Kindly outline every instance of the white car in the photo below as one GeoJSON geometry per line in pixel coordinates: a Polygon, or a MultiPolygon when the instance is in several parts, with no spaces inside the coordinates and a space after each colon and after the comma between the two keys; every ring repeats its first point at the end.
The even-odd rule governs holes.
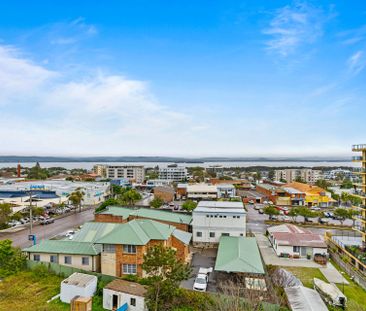
{"type": "Polygon", "coordinates": [[[208,275],[206,274],[198,274],[196,278],[193,286],[193,290],[198,291],[204,291],[204,293],[207,289],[208,281],[208,275]]]}

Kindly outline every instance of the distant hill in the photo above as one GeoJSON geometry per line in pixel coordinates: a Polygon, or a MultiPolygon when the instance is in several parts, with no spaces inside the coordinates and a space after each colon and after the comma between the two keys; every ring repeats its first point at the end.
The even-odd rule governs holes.
{"type": "Polygon", "coordinates": [[[151,156],[128,156],[114,157],[110,156],[84,157],[66,157],[44,156],[17,156],[0,156],[0,162],[4,163],[19,162],[93,162],[161,162],[184,163],[222,162],[350,162],[350,159],[346,158],[304,157],[305,158],[297,157],[253,157],[199,157],[195,158],[175,157],[151,156]]]}

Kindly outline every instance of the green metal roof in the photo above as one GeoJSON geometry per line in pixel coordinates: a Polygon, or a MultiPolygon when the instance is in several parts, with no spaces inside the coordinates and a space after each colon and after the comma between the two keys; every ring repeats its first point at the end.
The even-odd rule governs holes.
{"type": "Polygon", "coordinates": [[[174,229],[173,236],[175,237],[182,242],[187,245],[189,245],[192,238],[192,234],[178,229],[176,229],[175,231],[174,229]]]}
{"type": "Polygon", "coordinates": [[[83,225],[81,229],[74,234],[72,241],[83,242],[94,242],[109,233],[118,226],[120,225],[116,223],[106,223],[92,222],[88,222],[83,225]]]}
{"type": "Polygon", "coordinates": [[[239,237],[221,236],[215,265],[215,270],[219,271],[230,272],[248,273],[261,274],[265,274],[261,258],[257,244],[255,238],[251,237],[239,237]]]}
{"type": "Polygon", "coordinates": [[[100,212],[100,214],[111,214],[117,216],[121,216],[126,219],[130,216],[142,217],[157,220],[166,221],[185,224],[190,224],[192,220],[192,216],[190,215],[179,212],[173,212],[150,208],[131,208],[116,206],[111,206],[105,211],[100,212]]]}
{"type": "Polygon", "coordinates": [[[91,243],[60,240],[45,240],[40,243],[22,250],[26,252],[37,253],[63,254],[70,254],[91,255],[97,255],[101,253],[101,245],[94,245],[91,243]]]}
{"type": "Polygon", "coordinates": [[[141,245],[145,245],[151,240],[167,240],[172,233],[175,229],[175,227],[170,225],[165,224],[155,221],[147,219],[137,219],[123,224],[119,224],[109,233],[97,240],[96,239],[96,243],[103,244],[120,244],[141,245]]]}

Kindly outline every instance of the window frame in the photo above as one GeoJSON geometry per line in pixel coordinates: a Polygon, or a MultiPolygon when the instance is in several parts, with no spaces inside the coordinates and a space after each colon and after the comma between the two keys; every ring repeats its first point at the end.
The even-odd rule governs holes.
{"type": "Polygon", "coordinates": [[[82,260],[82,265],[85,266],[89,266],[90,262],[90,257],[88,256],[83,256],[81,262],[82,260]],[[86,264],[84,261],[85,259],[87,262],[86,264]]]}
{"type": "Polygon", "coordinates": [[[136,254],[137,252],[137,250],[136,245],[126,244],[124,244],[123,247],[123,253],[130,254],[136,254]]]}

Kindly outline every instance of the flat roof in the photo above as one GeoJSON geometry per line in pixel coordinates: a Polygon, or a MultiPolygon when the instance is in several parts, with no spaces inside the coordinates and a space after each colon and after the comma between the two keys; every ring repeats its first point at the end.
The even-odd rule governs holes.
{"type": "Polygon", "coordinates": [[[214,208],[227,208],[236,209],[234,208],[240,209],[244,209],[244,206],[242,202],[230,201],[200,201],[197,206],[197,208],[205,207],[214,208]]]}
{"type": "Polygon", "coordinates": [[[201,184],[195,184],[191,185],[188,185],[187,188],[187,192],[217,192],[217,186],[213,185],[201,184]]]}
{"type": "Polygon", "coordinates": [[[215,266],[216,271],[244,273],[259,274],[264,275],[265,273],[260,254],[257,244],[256,239],[252,237],[240,237],[222,236],[220,239],[218,251],[215,266]]]}
{"type": "Polygon", "coordinates": [[[124,280],[120,279],[116,279],[111,282],[107,284],[104,288],[107,289],[123,293],[126,293],[137,296],[144,297],[147,291],[146,287],[137,283],[131,282],[124,280]]]}
{"type": "Polygon", "coordinates": [[[91,283],[96,282],[97,282],[97,277],[94,275],[87,274],[75,272],[67,278],[62,281],[63,284],[71,285],[79,287],[85,287],[91,283]]]}

